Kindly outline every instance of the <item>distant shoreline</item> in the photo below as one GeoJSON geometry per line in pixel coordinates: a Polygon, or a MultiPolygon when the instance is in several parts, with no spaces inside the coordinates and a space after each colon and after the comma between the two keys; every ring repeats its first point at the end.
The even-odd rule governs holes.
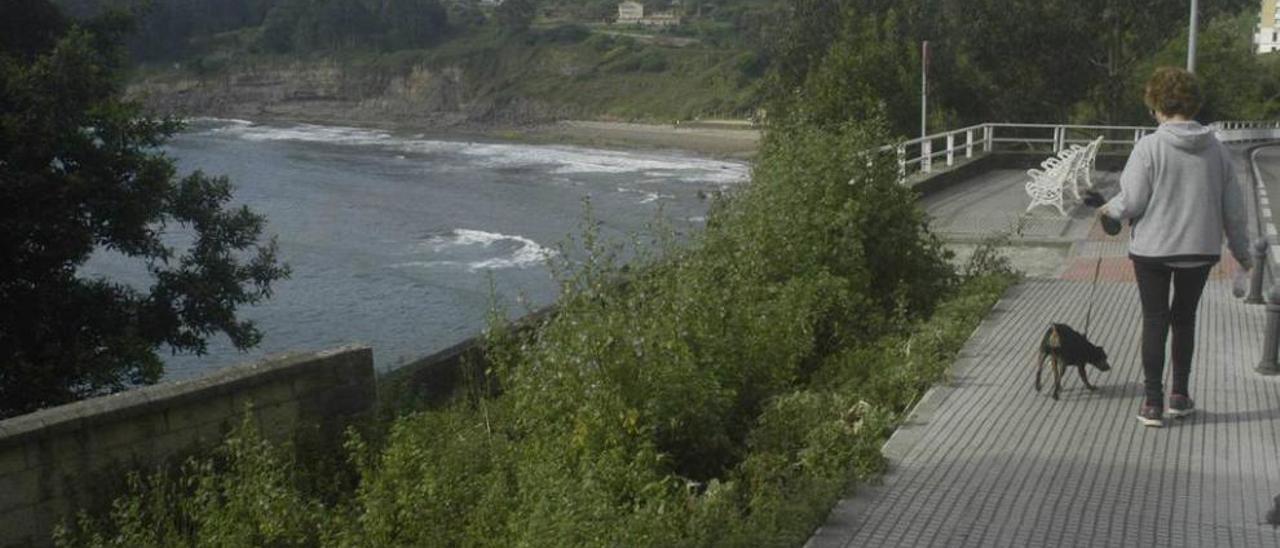
{"type": "MultiPolygon", "coordinates": [[[[743,121],[694,121],[678,124],[666,124],[579,120],[569,120],[513,127],[462,124],[441,126],[414,121],[398,122],[377,119],[317,116],[309,116],[300,112],[285,114],[260,112],[255,115],[244,113],[213,115],[222,118],[241,118],[256,123],[299,123],[379,129],[407,133],[417,133],[444,138],[476,138],[550,145],[568,145],[617,150],[672,150],[720,159],[748,161],[754,158],[762,133],[743,121]]],[[[205,113],[191,113],[191,116],[205,116],[205,113]]]]}

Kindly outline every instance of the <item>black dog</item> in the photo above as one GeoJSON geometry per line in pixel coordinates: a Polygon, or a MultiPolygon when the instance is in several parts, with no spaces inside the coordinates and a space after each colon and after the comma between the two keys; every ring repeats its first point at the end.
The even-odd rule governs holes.
{"type": "Polygon", "coordinates": [[[1053,323],[1046,331],[1040,343],[1037,365],[1037,370],[1034,387],[1038,393],[1042,387],[1041,376],[1046,357],[1050,358],[1053,369],[1054,383],[1052,397],[1057,401],[1061,387],[1061,380],[1067,366],[1076,366],[1086,388],[1095,391],[1096,387],[1089,383],[1085,368],[1085,364],[1091,364],[1101,371],[1106,371],[1110,369],[1105,351],[1100,347],[1089,342],[1086,337],[1064,324],[1053,323]]]}

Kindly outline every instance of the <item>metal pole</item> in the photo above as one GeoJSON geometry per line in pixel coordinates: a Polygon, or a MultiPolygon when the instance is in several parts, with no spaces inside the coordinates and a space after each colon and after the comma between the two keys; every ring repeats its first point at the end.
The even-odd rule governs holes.
{"type": "Polygon", "coordinates": [[[1251,304],[1263,304],[1263,286],[1267,257],[1266,253],[1269,246],[1268,242],[1264,239],[1255,240],[1252,251],[1253,269],[1251,273],[1250,285],[1244,302],[1251,304]]]}
{"type": "Polygon", "coordinates": [[[921,138],[927,137],[927,78],[928,56],[928,41],[922,41],[922,61],[921,65],[922,69],[921,106],[921,138]]]}
{"type": "Polygon", "coordinates": [[[922,41],[922,60],[921,64],[922,72],[921,103],[921,171],[924,173],[931,173],[931,155],[932,149],[930,140],[925,138],[928,135],[927,130],[927,77],[928,55],[928,41],[922,41]]]}
{"type": "Polygon", "coordinates": [[[1280,349],[1280,314],[1280,305],[1276,301],[1276,297],[1280,297],[1273,291],[1266,306],[1267,318],[1264,346],[1261,359],[1255,369],[1259,373],[1265,375],[1273,375],[1280,374],[1280,366],[1277,362],[1277,354],[1280,349]]]}
{"type": "Polygon", "coordinates": [[[1191,6],[1189,36],[1187,59],[1187,72],[1195,73],[1195,66],[1198,20],[1198,0],[1191,0],[1191,6]]]}

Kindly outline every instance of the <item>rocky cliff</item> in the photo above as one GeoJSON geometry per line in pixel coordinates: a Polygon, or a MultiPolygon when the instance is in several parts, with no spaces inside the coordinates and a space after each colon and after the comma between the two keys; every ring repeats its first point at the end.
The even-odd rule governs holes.
{"type": "Polygon", "coordinates": [[[129,85],[127,94],[140,100],[152,113],[163,114],[270,119],[319,120],[330,122],[357,122],[447,128],[466,126],[518,126],[548,122],[581,115],[575,107],[527,97],[513,96],[485,90],[492,87],[469,77],[463,69],[449,66],[438,68],[419,65],[400,70],[347,66],[331,61],[297,62],[287,64],[249,66],[224,70],[212,75],[198,75],[178,69],[141,76],[129,85]]]}

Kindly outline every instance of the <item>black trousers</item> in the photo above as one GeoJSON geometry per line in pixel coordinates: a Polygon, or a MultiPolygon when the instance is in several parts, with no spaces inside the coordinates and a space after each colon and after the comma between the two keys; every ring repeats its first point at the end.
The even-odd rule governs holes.
{"type": "Polygon", "coordinates": [[[1164,402],[1162,380],[1164,371],[1166,342],[1171,333],[1170,360],[1172,364],[1172,393],[1188,395],[1188,383],[1194,347],[1196,311],[1212,265],[1190,268],[1175,268],[1159,263],[1133,262],[1143,314],[1141,353],[1144,376],[1145,397],[1150,401],[1164,402]],[[1169,295],[1172,285],[1172,301],[1169,295]]]}

